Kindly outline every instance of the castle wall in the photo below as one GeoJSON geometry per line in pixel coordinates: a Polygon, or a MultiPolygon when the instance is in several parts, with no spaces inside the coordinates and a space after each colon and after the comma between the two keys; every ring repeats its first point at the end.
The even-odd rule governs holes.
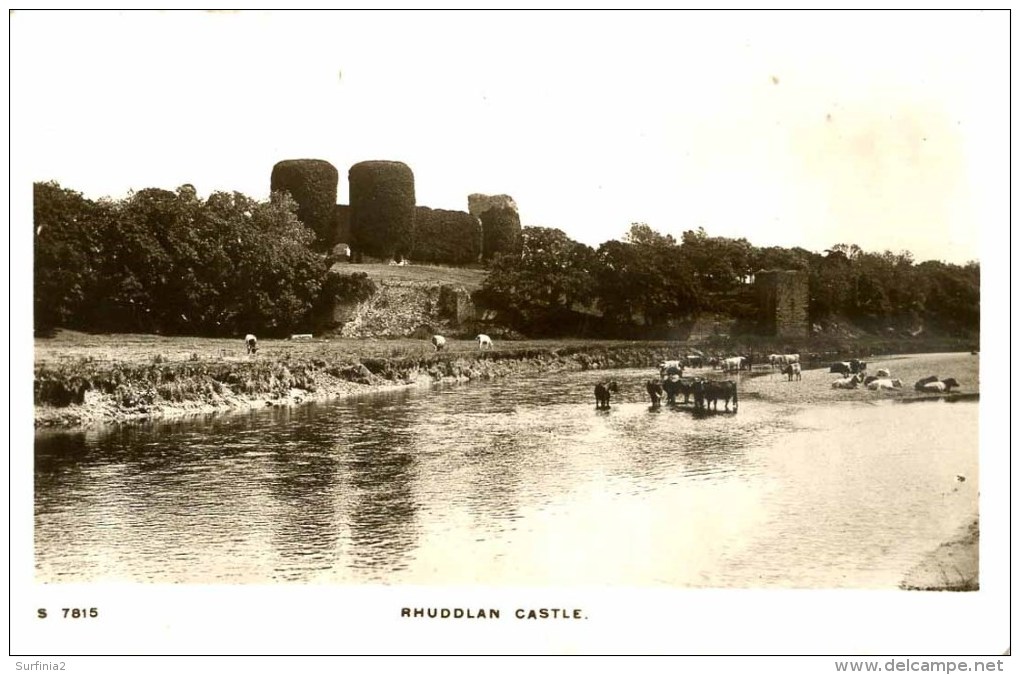
{"type": "Polygon", "coordinates": [[[755,280],[758,289],[761,312],[760,328],[762,333],[779,337],[802,338],[809,334],[808,312],[809,294],[807,273],[800,271],[770,271],[757,273],[755,280]]]}

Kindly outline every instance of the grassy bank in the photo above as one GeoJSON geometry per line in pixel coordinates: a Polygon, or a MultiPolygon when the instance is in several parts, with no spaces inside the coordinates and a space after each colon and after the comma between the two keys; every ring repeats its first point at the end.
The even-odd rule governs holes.
{"type": "MultiPolygon", "coordinates": [[[[384,388],[428,384],[446,379],[473,380],[555,371],[647,367],[697,348],[708,354],[754,353],[759,361],[766,351],[782,349],[775,341],[690,345],[669,341],[550,340],[498,341],[491,351],[480,352],[474,340],[450,340],[445,351],[437,353],[427,341],[412,339],[341,339],[308,341],[260,340],[258,355],[248,356],[240,340],[139,335],[92,335],[63,331],[51,338],[36,339],[34,395],[36,426],[82,426],[98,423],[277,405],[355,394],[384,388]]],[[[799,345],[819,350],[802,354],[807,366],[840,358],[892,352],[899,344],[835,345],[818,343],[799,345]]],[[[916,351],[946,349],[941,342],[909,345],[916,351]]]]}

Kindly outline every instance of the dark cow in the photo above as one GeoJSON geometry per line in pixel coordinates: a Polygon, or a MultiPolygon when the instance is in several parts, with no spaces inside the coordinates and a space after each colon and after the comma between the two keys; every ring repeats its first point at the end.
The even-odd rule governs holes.
{"type": "Polygon", "coordinates": [[[646,389],[650,397],[653,408],[660,408],[660,401],[664,393],[662,385],[658,380],[651,380],[646,383],[646,389]]]}
{"type": "Polygon", "coordinates": [[[738,400],[736,383],[728,380],[699,380],[693,384],[693,391],[695,399],[695,407],[699,410],[706,411],[710,409],[717,410],[717,401],[722,398],[725,403],[725,410],[729,411],[729,401],[733,400],[733,412],[737,411],[738,400]]]}
{"type": "Polygon", "coordinates": [[[701,378],[668,377],[663,379],[661,385],[663,390],[666,394],[668,404],[672,405],[676,404],[676,398],[678,394],[683,394],[684,398],[684,404],[690,403],[690,397],[693,392],[694,383],[701,378]]]}
{"type": "Polygon", "coordinates": [[[856,359],[851,359],[849,362],[852,374],[863,373],[867,370],[867,363],[863,361],[856,359]]]}
{"type": "Polygon", "coordinates": [[[802,380],[802,372],[800,363],[794,363],[783,366],[782,373],[788,376],[788,381],[792,381],[795,379],[799,381],[802,380]]]}
{"type": "Polygon", "coordinates": [[[684,362],[686,366],[694,368],[700,368],[703,364],[703,360],[702,356],[694,354],[684,356],[684,362]]]}
{"type": "Polygon", "coordinates": [[[940,381],[938,377],[934,375],[919,380],[915,383],[914,387],[916,391],[925,391],[924,385],[936,382],[940,381]]]}
{"type": "Polygon", "coordinates": [[[595,386],[594,391],[596,402],[596,409],[608,409],[610,406],[610,394],[618,392],[618,384],[614,381],[606,383],[599,383],[595,386]]]}
{"type": "Polygon", "coordinates": [[[836,362],[831,364],[829,372],[832,373],[838,373],[846,377],[847,377],[853,373],[850,362],[836,362]]]}

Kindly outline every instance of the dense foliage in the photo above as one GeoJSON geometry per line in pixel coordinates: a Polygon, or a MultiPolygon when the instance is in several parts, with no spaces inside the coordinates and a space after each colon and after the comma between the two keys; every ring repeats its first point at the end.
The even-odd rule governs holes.
{"type": "Polygon", "coordinates": [[[176,192],[147,188],[118,201],[92,201],[53,182],[34,185],[35,327],[43,331],[59,326],[84,330],[181,334],[235,335],[252,331],[273,334],[301,331],[319,294],[326,271],[324,259],[309,248],[315,235],[296,218],[297,205],[287,194],[275,193],[269,202],[258,202],[239,193],[213,193],[205,202],[196,197],[194,189],[185,185],[176,192]]]}
{"type": "Polygon", "coordinates": [[[522,231],[520,218],[516,210],[508,207],[493,207],[483,212],[480,217],[482,232],[482,261],[490,261],[496,254],[515,255],[520,255],[522,244],[522,231]]]}
{"type": "Polygon", "coordinates": [[[821,328],[848,323],[887,337],[929,334],[976,336],[980,327],[980,267],[975,261],[962,266],[933,261],[915,264],[909,253],[867,253],[854,245],[837,244],[822,254],[800,248],[754,247],[747,240],[708,236],[703,230],[685,232],[680,243],[643,224],[634,224],[622,241],[606,241],[591,256],[580,253],[585,247],[568,239],[561,231],[525,227],[523,252],[496,255],[478,300],[503,311],[523,330],[546,330],[550,311],[593,301],[601,316],[600,331],[615,335],[649,336],[666,334],[663,329],[687,322],[704,313],[733,318],[739,328],[750,333],[758,327],[758,303],[753,284],[757,271],[777,269],[799,269],[808,273],[810,318],[821,328]]]}
{"type": "Polygon", "coordinates": [[[335,243],[335,212],[339,175],[337,169],[331,164],[323,160],[309,159],[297,159],[278,162],[273,168],[271,176],[271,192],[288,192],[298,205],[297,216],[299,220],[312,229],[316,236],[314,243],[315,248],[322,251],[329,250],[335,243]]]}
{"type": "Polygon", "coordinates": [[[481,241],[480,222],[468,212],[436,209],[420,206],[416,208],[414,249],[410,257],[416,262],[427,262],[458,265],[474,263],[479,260],[481,241]]]}
{"type": "Polygon", "coordinates": [[[477,297],[484,305],[502,310],[513,323],[547,333],[555,322],[569,322],[570,314],[587,310],[595,296],[595,280],[593,274],[596,263],[595,253],[591,248],[570,239],[559,229],[536,227],[527,227],[522,230],[522,250],[520,255],[497,253],[490,264],[490,272],[477,297]]]}
{"type": "Polygon", "coordinates": [[[381,259],[401,259],[410,255],[414,245],[415,192],[413,172],[405,163],[391,161],[368,161],[355,164],[349,170],[352,246],[356,254],[381,259]]]}

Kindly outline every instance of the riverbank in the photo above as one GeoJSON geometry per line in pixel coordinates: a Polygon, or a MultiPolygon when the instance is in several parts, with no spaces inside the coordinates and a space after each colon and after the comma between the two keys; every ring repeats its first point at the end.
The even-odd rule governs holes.
{"type": "Polygon", "coordinates": [[[36,361],[34,390],[35,427],[83,427],[104,423],[133,421],[296,404],[413,386],[426,386],[440,382],[481,380],[571,370],[645,367],[676,355],[676,346],[665,343],[554,343],[543,347],[510,345],[482,353],[473,342],[454,341],[451,350],[437,353],[417,340],[399,341],[366,341],[358,348],[349,342],[310,344],[280,342],[261,349],[253,356],[230,353],[218,355],[207,349],[182,354],[155,353],[146,361],[128,349],[126,354],[104,353],[105,358],[80,353],[36,361]]]}
{"type": "Polygon", "coordinates": [[[958,535],[932,552],[906,575],[899,587],[905,590],[940,591],[979,591],[979,547],[980,539],[978,519],[975,517],[971,522],[961,529],[958,535]]]}
{"type": "MultiPolygon", "coordinates": [[[[298,404],[411,386],[425,386],[444,381],[466,381],[541,374],[558,371],[628,368],[653,368],[656,363],[693,351],[728,354],[741,349],[671,342],[567,340],[497,341],[493,350],[480,351],[474,340],[448,340],[446,351],[436,352],[426,340],[405,339],[323,340],[312,341],[262,340],[257,355],[247,355],[240,341],[208,338],[172,338],[148,335],[88,335],[63,331],[57,337],[36,340],[34,392],[35,427],[76,427],[298,404]]],[[[805,401],[853,393],[783,385],[775,374],[746,382],[748,393],[782,399],[792,396],[805,401]]],[[[863,350],[804,354],[805,365],[853,355],[866,356],[885,345],[873,345],[863,350]]],[[[976,393],[976,364],[972,379],[959,372],[938,374],[953,375],[976,393]]],[[[808,371],[804,379],[830,377],[821,371],[808,371]]],[[[933,343],[922,345],[936,350],[944,345],[933,343]]],[[[923,363],[916,372],[930,375],[923,363]]]]}

